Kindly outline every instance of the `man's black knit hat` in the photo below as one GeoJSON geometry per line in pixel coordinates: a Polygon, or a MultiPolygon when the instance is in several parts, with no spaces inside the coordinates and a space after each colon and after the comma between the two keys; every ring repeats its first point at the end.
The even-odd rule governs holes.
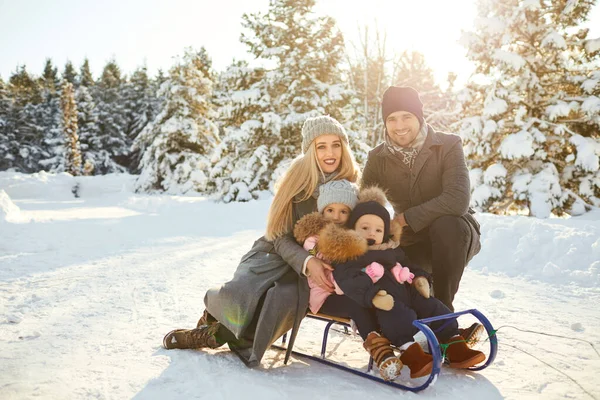
{"type": "Polygon", "coordinates": [[[406,111],[415,115],[419,119],[421,126],[424,122],[423,111],[423,105],[420,99],[419,94],[414,88],[410,87],[391,86],[384,92],[382,102],[382,114],[384,125],[388,116],[394,112],[401,111],[406,111]]]}
{"type": "Polygon", "coordinates": [[[377,201],[368,201],[366,202],[358,203],[352,211],[349,219],[348,220],[347,225],[350,229],[354,229],[357,221],[361,216],[371,214],[379,217],[383,220],[384,224],[384,231],[383,242],[385,242],[389,239],[390,235],[390,215],[386,208],[377,201]]]}

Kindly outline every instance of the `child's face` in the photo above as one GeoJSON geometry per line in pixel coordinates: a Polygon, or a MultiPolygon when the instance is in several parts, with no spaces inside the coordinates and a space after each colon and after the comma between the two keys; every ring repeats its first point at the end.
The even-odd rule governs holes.
{"type": "Polygon", "coordinates": [[[340,225],[345,224],[349,217],[351,210],[347,205],[339,203],[333,203],[326,206],[323,211],[323,215],[326,220],[333,221],[335,224],[340,225]]]}
{"type": "Polygon", "coordinates": [[[355,229],[360,235],[362,237],[366,239],[373,239],[375,242],[375,244],[380,244],[383,242],[384,230],[385,227],[384,222],[381,218],[375,215],[371,214],[365,214],[358,219],[355,225],[355,229]]]}

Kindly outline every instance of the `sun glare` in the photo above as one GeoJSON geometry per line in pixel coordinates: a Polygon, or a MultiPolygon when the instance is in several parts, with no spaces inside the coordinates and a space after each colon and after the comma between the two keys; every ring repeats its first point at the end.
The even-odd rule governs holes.
{"type": "Polygon", "coordinates": [[[472,65],[466,58],[466,49],[458,43],[462,30],[471,30],[476,11],[475,0],[459,0],[455,1],[439,0],[408,1],[388,0],[372,0],[353,3],[351,8],[345,0],[322,0],[317,3],[316,11],[333,17],[342,31],[350,49],[361,50],[360,42],[364,40],[364,27],[368,27],[370,37],[374,39],[376,30],[386,34],[386,51],[390,59],[395,53],[399,54],[406,50],[419,52],[424,55],[427,63],[432,69],[438,83],[445,87],[448,72],[458,73],[458,83],[466,80],[473,69],[472,65]]]}

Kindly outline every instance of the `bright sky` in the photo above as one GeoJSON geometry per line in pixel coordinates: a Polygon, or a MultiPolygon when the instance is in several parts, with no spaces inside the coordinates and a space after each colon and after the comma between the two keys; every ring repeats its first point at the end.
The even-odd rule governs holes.
{"type": "MultiPolygon", "coordinates": [[[[248,12],[267,11],[269,0],[127,0],[106,0],[93,2],[77,0],[0,0],[0,75],[5,81],[18,65],[25,64],[30,72],[41,74],[46,57],[51,57],[61,72],[67,59],[71,60],[78,70],[84,58],[88,56],[95,78],[108,60],[114,57],[125,73],[130,73],[137,67],[145,63],[152,75],[160,68],[167,70],[172,64],[172,57],[182,53],[184,48],[205,46],[213,60],[214,69],[223,70],[234,58],[252,60],[245,46],[239,42],[242,14],[248,12]]],[[[382,29],[386,30],[389,51],[417,50],[423,53],[440,83],[444,82],[449,71],[459,73],[459,83],[467,80],[472,68],[465,56],[466,50],[457,43],[462,29],[470,29],[476,12],[475,0],[372,0],[357,2],[349,0],[317,0],[316,12],[334,17],[348,42],[359,42],[358,26],[377,24],[382,29]]],[[[591,32],[594,38],[600,36],[600,7],[596,5],[592,12],[591,32]]]]}

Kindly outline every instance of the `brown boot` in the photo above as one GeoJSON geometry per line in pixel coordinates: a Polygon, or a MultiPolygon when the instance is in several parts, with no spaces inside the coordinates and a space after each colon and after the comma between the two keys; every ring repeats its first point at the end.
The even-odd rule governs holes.
{"type": "Polygon", "coordinates": [[[459,328],[459,335],[464,338],[468,347],[471,348],[475,347],[479,342],[481,338],[485,331],[484,326],[480,323],[476,322],[467,328],[459,328]]]}
{"type": "Polygon", "coordinates": [[[194,329],[177,329],[170,332],[163,338],[163,346],[167,349],[185,349],[214,348],[221,347],[216,338],[216,334],[220,325],[219,322],[211,325],[204,325],[194,329]]]}
{"type": "Polygon", "coordinates": [[[402,354],[400,359],[403,363],[408,366],[411,372],[410,377],[413,379],[429,375],[431,373],[433,365],[433,357],[429,354],[425,353],[419,343],[412,343],[402,354]]]}
{"type": "Polygon", "coordinates": [[[204,325],[211,325],[217,322],[218,322],[213,316],[208,313],[206,309],[205,309],[202,316],[201,317],[198,321],[197,324],[197,328],[199,328],[204,325]]]}
{"type": "Polygon", "coordinates": [[[449,345],[446,350],[446,358],[449,362],[449,366],[452,368],[468,368],[476,365],[486,360],[486,357],[484,353],[469,348],[466,343],[464,338],[457,334],[445,343],[449,345]]]}
{"type": "Polygon", "coordinates": [[[400,375],[403,366],[401,361],[395,355],[389,340],[376,332],[370,332],[363,345],[366,350],[368,351],[375,362],[383,379],[387,381],[391,381],[400,375]]]}

